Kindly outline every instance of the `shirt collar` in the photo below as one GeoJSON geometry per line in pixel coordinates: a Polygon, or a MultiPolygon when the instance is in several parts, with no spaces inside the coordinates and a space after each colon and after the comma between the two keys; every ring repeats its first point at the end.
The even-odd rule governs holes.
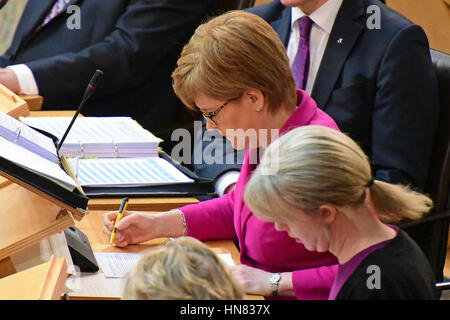
{"type": "MultiPolygon", "coordinates": [[[[329,0],[324,4],[311,14],[309,16],[313,22],[323,30],[330,34],[335,20],[338,12],[342,4],[343,0],[329,0]]],[[[294,27],[294,26],[301,17],[305,16],[305,13],[297,7],[291,7],[291,31],[294,27]]]]}

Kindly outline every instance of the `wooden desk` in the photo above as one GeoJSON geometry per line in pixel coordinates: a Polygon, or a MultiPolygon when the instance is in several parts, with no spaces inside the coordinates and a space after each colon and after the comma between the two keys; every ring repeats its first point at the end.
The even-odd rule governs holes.
{"type": "MultiPolygon", "coordinates": [[[[200,202],[194,198],[131,198],[129,202],[127,210],[138,211],[148,211],[159,212],[166,211],[184,206],[190,204],[200,202]]],[[[88,210],[99,211],[113,211],[118,209],[122,200],[121,198],[113,198],[109,199],[105,198],[95,198],[89,200],[88,205],[88,210]]]]}
{"type": "MultiPolygon", "coordinates": [[[[166,238],[155,239],[138,245],[131,245],[124,248],[120,248],[109,244],[109,240],[106,235],[102,232],[103,224],[102,216],[105,211],[90,211],[89,214],[80,221],[76,223],[76,227],[80,229],[88,238],[94,252],[110,252],[137,253],[148,250],[164,243],[169,239],[166,238]]],[[[217,240],[213,241],[204,241],[207,245],[214,249],[215,253],[230,253],[235,264],[240,264],[239,253],[232,240],[217,240]]],[[[263,300],[263,296],[247,295],[247,299],[254,300],[263,300]]]]}
{"type": "MultiPolygon", "coordinates": [[[[89,214],[80,221],[76,222],[76,226],[87,236],[94,252],[130,252],[135,253],[150,249],[155,246],[163,244],[168,239],[156,239],[142,244],[129,246],[125,248],[118,248],[109,244],[109,239],[104,235],[102,230],[103,226],[102,216],[105,211],[116,210],[119,208],[122,199],[109,198],[99,199],[90,199],[88,204],[89,214]]],[[[172,197],[168,198],[131,198],[127,210],[158,212],[165,211],[198,202],[196,198],[179,198],[172,197]]],[[[232,240],[222,240],[218,241],[205,241],[211,247],[218,253],[230,253],[235,263],[240,265],[239,253],[232,240]]],[[[54,117],[59,116],[70,117],[74,115],[74,110],[64,110],[62,111],[31,111],[29,116],[38,117],[54,117]]],[[[258,300],[263,299],[263,296],[247,295],[247,299],[258,300]]]]}
{"type": "Polygon", "coordinates": [[[75,113],[75,111],[73,110],[57,110],[59,111],[54,110],[51,111],[30,111],[30,117],[73,117],[75,113]]]}
{"type": "MultiPolygon", "coordinates": [[[[89,211],[89,214],[80,221],[76,222],[76,227],[86,234],[91,244],[93,251],[100,252],[127,252],[136,253],[151,249],[151,247],[165,243],[168,239],[166,238],[155,239],[138,245],[131,245],[124,248],[120,248],[109,244],[109,240],[102,230],[103,228],[103,223],[102,216],[105,211],[89,211]]],[[[240,264],[239,256],[239,252],[234,244],[232,240],[217,240],[215,241],[206,241],[205,243],[216,250],[219,253],[231,253],[233,259],[236,264],[240,264]]]]}

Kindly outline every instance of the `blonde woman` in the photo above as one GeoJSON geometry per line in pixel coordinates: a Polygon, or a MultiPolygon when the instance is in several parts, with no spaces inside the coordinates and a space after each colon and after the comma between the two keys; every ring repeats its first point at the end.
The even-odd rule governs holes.
{"type": "MultiPolygon", "coordinates": [[[[152,214],[137,212],[127,212],[117,226],[116,245],[121,246],[137,243],[158,237],[173,237],[188,235],[201,240],[220,239],[239,239],[241,265],[233,268],[233,272],[246,293],[281,299],[326,299],[336,275],[337,259],[329,253],[309,252],[302,244],[298,244],[284,232],[277,231],[272,223],[263,221],[252,214],[242,200],[246,184],[257,164],[257,155],[260,147],[265,147],[282,135],[298,126],[319,125],[339,130],[334,121],[317,107],[316,103],[302,90],[297,91],[284,47],[274,30],[261,17],[241,11],[234,11],[215,18],[200,26],[183,50],[173,75],[175,92],[189,108],[201,111],[206,119],[208,129],[218,129],[232,144],[236,149],[246,148],[245,158],[236,188],[222,197],[162,213],[152,214]],[[252,139],[244,133],[253,133],[258,138],[266,135],[267,139],[252,139]]],[[[111,233],[117,212],[109,212],[104,215],[104,230],[107,235],[111,233]]]]}
{"type": "Polygon", "coordinates": [[[140,260],[126,280],[122,299],[137,300],[237,300],[244,299],[244,293],[237,282],[228,270],[226,265],[221,260],[207,245],[191,237],[181,237],[167,242],[165,246],[160,247],[145,254],[140,260]]]}
{"type": "Polygon", "coordinates": [[[330,293],[329,299],[433,299],[437,298],[434,278],[427,259],[416,243],[403,231],[397,227],[386,223],[395,223],[405,219],[418,219],[432,207],[432,201],[426,196],[399,185],[394,185],[372,179],[371,168],[366,156],[355,142],[340,132],[323,127],[311,127],[294,129],[279,139],[279,146],[269,146],[248,184],[245,193],[245,202],[257,216],[266,221],[274,222],[277,230],[285,231],[299,243],[303,243],[308,250],[322,252],[330,251],[338,258],[339,268],[337,276],[330,293]],[[269,168],[275,165],[279,168],[278,175],[268,175],[262,174],[265,168],[269,168]]]}

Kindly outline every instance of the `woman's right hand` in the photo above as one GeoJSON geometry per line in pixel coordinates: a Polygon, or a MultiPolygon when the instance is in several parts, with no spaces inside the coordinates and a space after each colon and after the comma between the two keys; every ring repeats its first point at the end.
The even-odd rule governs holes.
{"type": "MultiPolygon", "coordinates": [[[[171,210],[171,211],[159,213],[150,213],[130,211],[125,211],[123,217],[116,226],[117,227],[117,231],[115,239],[115,244],[119,247],[124,247],[131,244],[135,244],[162,237],[176,237],[184,235],[185,229],[183,219],[179,212],[176,210],[171,210]]],[[[103,215],[103,224],[104,222],[103,232],[110,238],[118,213],[116,210],[112,212],[108,212],[103,215]]]]}
{"type": "MultiPolygon", "coordinates": [[[[159,236],[160,235],[155,234],[155,219],[157,219],[157,215],[142,212],[126,211],[123,217],[116,226],[117,228],[117,232],[115,238],[115,244],[119,247],[124,247],[130,244],[136,244],[150,240],[159,236]]],[[[103,215],[103,221],[104,225],[103,232],[110,238],[118,213],[116,210],[112,212],[108,212],[103,215]]]]}

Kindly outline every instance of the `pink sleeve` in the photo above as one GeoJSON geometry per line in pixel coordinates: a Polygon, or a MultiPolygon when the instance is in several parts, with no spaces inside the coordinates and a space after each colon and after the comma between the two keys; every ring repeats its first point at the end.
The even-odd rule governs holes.
{"type": "Polygon", "coordinates": [[[189,205],[179,208],[185,215],[187,227],[187,234],[200,240],[228,239],[232,239],[236,237],[236,234],[233,222],[234,194],[235,190],[232,191],[218,198],[194,204],[189,205]]]}
{"type": "Polygon", "coordinates": [[[337,264],[329,266],[325,266],[314,268],[294,271],[292,275],[293,288],[297,299],[302,300],[327,300],[333,283],[337,275],[338,265],[337,264]]]}

